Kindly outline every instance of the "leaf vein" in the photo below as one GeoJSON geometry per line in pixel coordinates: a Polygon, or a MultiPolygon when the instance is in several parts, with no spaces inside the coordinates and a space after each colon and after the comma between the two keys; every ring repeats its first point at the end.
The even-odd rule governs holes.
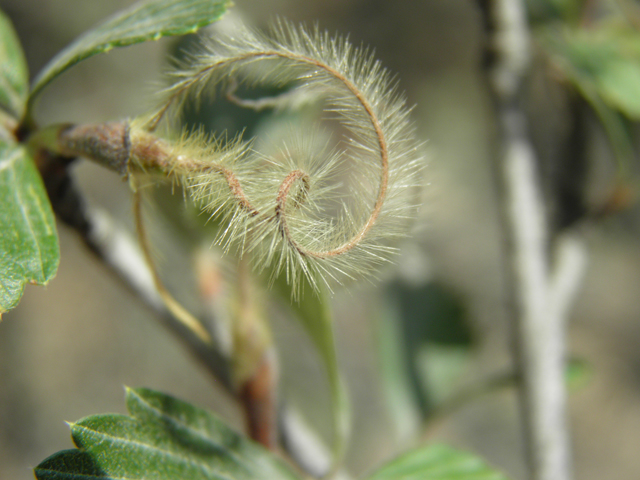
{"type": "Polygon", "coordinates": [[[174,417],[169,415],[150,403],[143,397],[134,392],[131,393],[135,393],[136,397],[147,406],[147,408],[155,413],[159,417],[176,425],[181,426],[199,438],[223,451],[231,459],[237,464],[244,467],[243,462],[230,450],[223,445],[214,441],[210,436],[198,429],[174,417]]]}
{"type": "MultiPolygon", "coordinates": [[[[37,256],[39,260],[39,269],[40,273],[39,278],[33,279],[37,281],[44,281],[44,261],[39,242],[37,240],[37,236],[34,227],[30,218],[28,208],[25,207],[25,203],[20,193],[20,188],[15,188],[14,190],[17,200],[20,212],[31,235],[31,239],[37,253],[37,256]]],[[[12,169],[9,171],[14,183],[17,179],[14,170],[12,169]]]]}
{"type": "Polygon", "coordinates": [[[208,465],[197,461],[191,458],[181,456],[175,453],[153,445],[143,443],[139,441],[119,437],[103,432],[89,428],[79,424],[73,426],[110,440],[114,443],[118,444],[128,444],[139,447],[142,449],[147,450],[155,451],[168,457],[176,459],[178,462],[185,463],[195,467],[212,478],[223,480],[235,480],[211,469],[208,465]]]}
{"type": "Polygon", "coordinates": [[[0,160],[0,172],[11,167],[15,161],[21,158],[21,154],[20,151],[15,151],[14,154],[13,154],[8,157],[4,159],[0,160]]]}

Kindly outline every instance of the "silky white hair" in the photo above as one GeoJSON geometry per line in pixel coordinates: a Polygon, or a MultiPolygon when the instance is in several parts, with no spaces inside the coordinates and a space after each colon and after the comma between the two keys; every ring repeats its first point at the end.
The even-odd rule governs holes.
{"type": "Polygon", "coordinates": [[[405,235],[417,209],[416,194],[424,161],[420,143],[416,139],[404,98],[387,72],[368,50],[354,47],[343,38],[335,38],[317,28],[310,30],[296,27],[285,21],[277,21],[268,36],[243,28],[224,38],[204,39],[202,50],[189,56],[182,69],[172,73],[173,84],[162,92],[158,109],[131,127],[147,131],[176,129],[185,100],[215,94],[232,84],[293,86],[292,95],[283,97],[283,103],[292,97],[322,100],[325,116],[337,121],[341,127],[337,145],[332,148],[323,136],[310,134],[310,128],[290,127],[290,134],[267,152],[256,151],[252,142],[237,137],[227,142],[202,133],[183,133],[170,142],[170,165],[165,174],[181,184],[192,199],[209,215],[216,218],[221,227],[215,242],[242,255],[248,254],[258,270],[269,269],[273,276],[286,272],[288,282],[296,286],[303,274],[316,289],[323,283],[329,288],[349,278],[370,277],[375,269],[395,252],[394,240],[405,235]],[[351,180],[345,185],[342,178],[348,174],[351,180]]]}

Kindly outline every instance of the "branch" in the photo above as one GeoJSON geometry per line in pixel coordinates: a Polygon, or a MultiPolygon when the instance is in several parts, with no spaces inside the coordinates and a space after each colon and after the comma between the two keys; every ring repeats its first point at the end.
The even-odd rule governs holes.
{"type": "Polygon", "coordinates": [[[211,343],[207,343],[195,332],[176,319],[166,307],[154,284],[153,276],[147,265],[135,239],[105,212],[99,209],[88,208],[76,188],[66,167],[74,160],[61,157],[52,157],[43,160],[41,155],[39,165],[55,212],[60,219],[79,234],[86,245],[96,256],[137,298],[141,300],[172,333],[181,340],[198,361],[211,373],[214,378],[228,393],[232,393],[232,384],[229,374],[228,361],[211,343]]]}
{"type": "Polygon", "coordinates": [[[528,134],[526,116],[519,102],[523,81],[530,66],[530,34],[527,22],[525,1],[520,0],[494,0],[483,4],[492,33],[494,61],[491,79],[499,116],[503,155],[499,181],[503,210],[503,229],[506,241],[505,255],[508,260],[506,282],[521,387],[520,391],[527,452],[531,480],[568,480],[572,477],[566,416],[566,390],[564,377],[566,316],[582,276],[585,262],[584,250],[577,239],[562,238],[556,248],[556,272],[549,272],[551,263],[549,256],[551,242],[536,154],[528,134]]]}
{"type": "MultiPolygon", "coordinates": [[[[40,149],[36,158],[55,212],[59,219],[77,233],[95,256],[113,275],[165,325],[228,394],[234,398],[239,397],[233,384],[228,356],[222,353],[214,344],[207,342],[175,318],[167,308],[155,286],[154,280],[136,240],[104,210],[87,207],[67,169],[75,159],[51,155],[40,149]]],[[[313,477],[322,477],[331,468],[331,455],[321,445],[316,435],[304,426],[304,422],[286,404],[281,403],[278,418],[280,441],[284,449],[296,464],[313,477]]],[[[217,320],[210,308],[208,315],[211,324],[217,320]]]]}
{"type": "Polygon", "coordinates": [[[565,334],[565,318],[552,313],[560,314],[559,308],[551,312],[547,250],[549,243],[540,187],[535,169],[535,157],[530,145],[523,140],[513,138],[505,139],[506,147],[504,161],[506,192],[509,207],[508,229],[514,245],[511,253],[516,311],[514,331],[522,387],[521,392],[531,476],[532,480],[568,480],[570,476],[569,445],[566,424],[566,394],[564,382],[565,334]]]}

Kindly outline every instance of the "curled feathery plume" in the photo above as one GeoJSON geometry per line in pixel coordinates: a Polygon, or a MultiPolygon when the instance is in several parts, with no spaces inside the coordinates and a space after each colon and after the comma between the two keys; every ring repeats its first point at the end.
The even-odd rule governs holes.
{"type": "Polygon", "coordinates": [[[342,38],[334,38],[316,28],[311,32],[279,20],[268,37],[243,28],[226,39],[204,40],[204,50],[189,57],[189,66],[175,73],[173,85],[164,91],[158,109],[143,121],[134,122],[131,127],[132,154],[129,169],[131,173],[158,169],[182,185],[191,198],[222,225],[216,241],[227,249],[235,248],[241,254],[249,253],[259,271],[269,267],[274,275],[285,271],[289,282],[296,285],[303,274],[316,287],[368,275],[394,253],[393,241],[405,234],[417,208],[415,193],[423,160],[419,143],[415,138],[405,101],[387,72],[367,50],[355,48],[342,38]],[[265,84],[291,86],[296,94],[321,99],[326,116],[337,121],[341,132],[336,146],[331,148],[307,130],[291,128],[291,137],[267,153],[256,151],[252,143],[238,139],[225,143],[202,133],[183,134],[176,140],[159,140],[151,133],[163,125],[171,129],[185,101],[241,84],[251,87],[265,84]]]}

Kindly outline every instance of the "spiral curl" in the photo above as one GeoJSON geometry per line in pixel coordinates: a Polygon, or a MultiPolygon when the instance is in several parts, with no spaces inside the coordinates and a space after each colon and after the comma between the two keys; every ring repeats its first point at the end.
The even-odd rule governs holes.
{"type": "Polygon", "coordinates": [[[387,73],[367,50],[354,48],[344,39],[334,38],[316,28],[311,32],[279,20],[268,37],[249,30],[238,31],[230,38],[205,41],[203,51],[189,57],[189,66],[173,74],[174,84],[164,91],[158,109],[141,124],[137,123],[132,135],[142,137],[164,125],[173,129],[186,99],[209,94],[235,82],[252,87],[264,84],[293,85],[296,93],[323,99],[326,116],[337,121],[343,130],[337,146],[333,148],[307,132],[294,131],[274,152],[260,153],[249,143],[238,138],[226,143],[201,133],[183,135],[177,140],[164,144],[165,158],[151,160],[142,154],[132,156],[132,166],[144,170],[156,166],[180,184],[209,216],[220,217],[223,227],[215,241],[226,249],[236,248],[242,254],[248,252],[259,270],[270,268],[275,276],[286,270],[288,282],[296,284],[303,273],[316,288],[321,282],[331,288],[331,283],[368,275],[394,253],[393,241],[406,234],[407,227],[417,208],[414,189],[419,185],[419,173],[424,163],[419,143],[415,138],[406,103],[387,73]],[[352,177],[346,187],[342,182],[346,172],[352,177]]]}

